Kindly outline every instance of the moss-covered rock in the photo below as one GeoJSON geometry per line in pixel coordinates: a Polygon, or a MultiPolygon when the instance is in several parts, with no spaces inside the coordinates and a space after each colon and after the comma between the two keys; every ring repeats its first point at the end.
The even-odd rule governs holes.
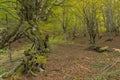
{"type": "Polygon", "coordinates": [[[98,52],[103,52],[110,51],[108,46],[102,46],[104,47],[101,46],[93,45],[89,47],[88,46],[87,50],[90,50],[98,52]]]}

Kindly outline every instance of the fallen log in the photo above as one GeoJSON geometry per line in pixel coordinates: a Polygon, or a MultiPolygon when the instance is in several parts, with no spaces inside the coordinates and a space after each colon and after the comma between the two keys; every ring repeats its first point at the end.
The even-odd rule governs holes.
{"type": "Polygon", "coordinates": [[[105,47],[94,45],[91,46],[86,49],[86,50],[100,52],[98,53],[105,52],[109,52],[110,51],[108,46],[103,46],[105,47]]]}

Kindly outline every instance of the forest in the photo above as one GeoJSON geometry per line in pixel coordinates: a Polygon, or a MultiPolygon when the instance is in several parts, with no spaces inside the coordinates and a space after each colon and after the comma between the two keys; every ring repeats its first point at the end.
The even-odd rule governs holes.
{"type": "Polygon", "coordinates": [[[120,0],[0,0],[0,80],[120,80],[120,0]]]}

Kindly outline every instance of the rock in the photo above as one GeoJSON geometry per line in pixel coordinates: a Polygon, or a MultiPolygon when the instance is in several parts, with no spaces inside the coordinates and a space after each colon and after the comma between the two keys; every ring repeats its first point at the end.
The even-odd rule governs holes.
{"type": "Polygon", "coordinates": [[[45,70],[40,67],[39,70],[42,74],[45,70]]]}
{"type": "Polygon", "coordinates": [[[120,53],[120,49],[114,48],[113,49],[114,51],[120,53]]]}

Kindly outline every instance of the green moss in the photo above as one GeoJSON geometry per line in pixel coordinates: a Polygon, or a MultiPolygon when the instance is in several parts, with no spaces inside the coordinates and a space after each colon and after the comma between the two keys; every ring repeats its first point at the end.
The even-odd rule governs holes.
{"type": "Polygon", "coordinates": [[[108,51],[108,48],[110,47],[106,46],[104,47],[102,47],[98,50],[101,52],[108,51]]]}
{"type": "Polygon", "coordinates": [[[0,74],[4,73],[5,72],[5,68],[1,66],[0,67],[0,74]]]}
{"type": "Polygon", "coordinates": [[[0,80],[4,80],[1,78],[0,76],[0,80]]]}
{"type": "Polygon", "coordinates": [[[105,52],[109,51],[109,47],[108,46],[104,46],[104,47],[96,45],[93,45],[89,47],[88,46],[87,50],[91,50],[99,52],[105,52]]]}
{"type": "Polygon", "coordinates": [[[24,70],[24,66],[23,65],[19,67],[17,71],[16,71],[14,75],[11,76],[15,79],[18,79],[22,74],[24,70]]]}
{"type": "Polygon", "coordinates": [[[31,75],[36,77],[37,75],[38,77],[38,74],[34,72],[30,69],[29,72],[31,75]]]}
{"type": "Polygon", "coordinates": [[[99,78],[92,78],[88,80],[109,80],[105,78],[97,77],[99,78]]]}
{"type": "Polygon", "coordinates": [[[73,80],[82,80],[80,78],[76,77],[75,76],[73,80]]]}
{"type": "Polygon", "coordinates": [[[46,64],[46,57],[45,56],[41,56],[37,54],[36,53],[36,58],[35,62],[41,64],[46,64]]]}
{"type": "Polygon", "coordinates": [[[8,52],[8,50],[4,49],[0,49],[0,54],[4,54],[8,52]]]}

